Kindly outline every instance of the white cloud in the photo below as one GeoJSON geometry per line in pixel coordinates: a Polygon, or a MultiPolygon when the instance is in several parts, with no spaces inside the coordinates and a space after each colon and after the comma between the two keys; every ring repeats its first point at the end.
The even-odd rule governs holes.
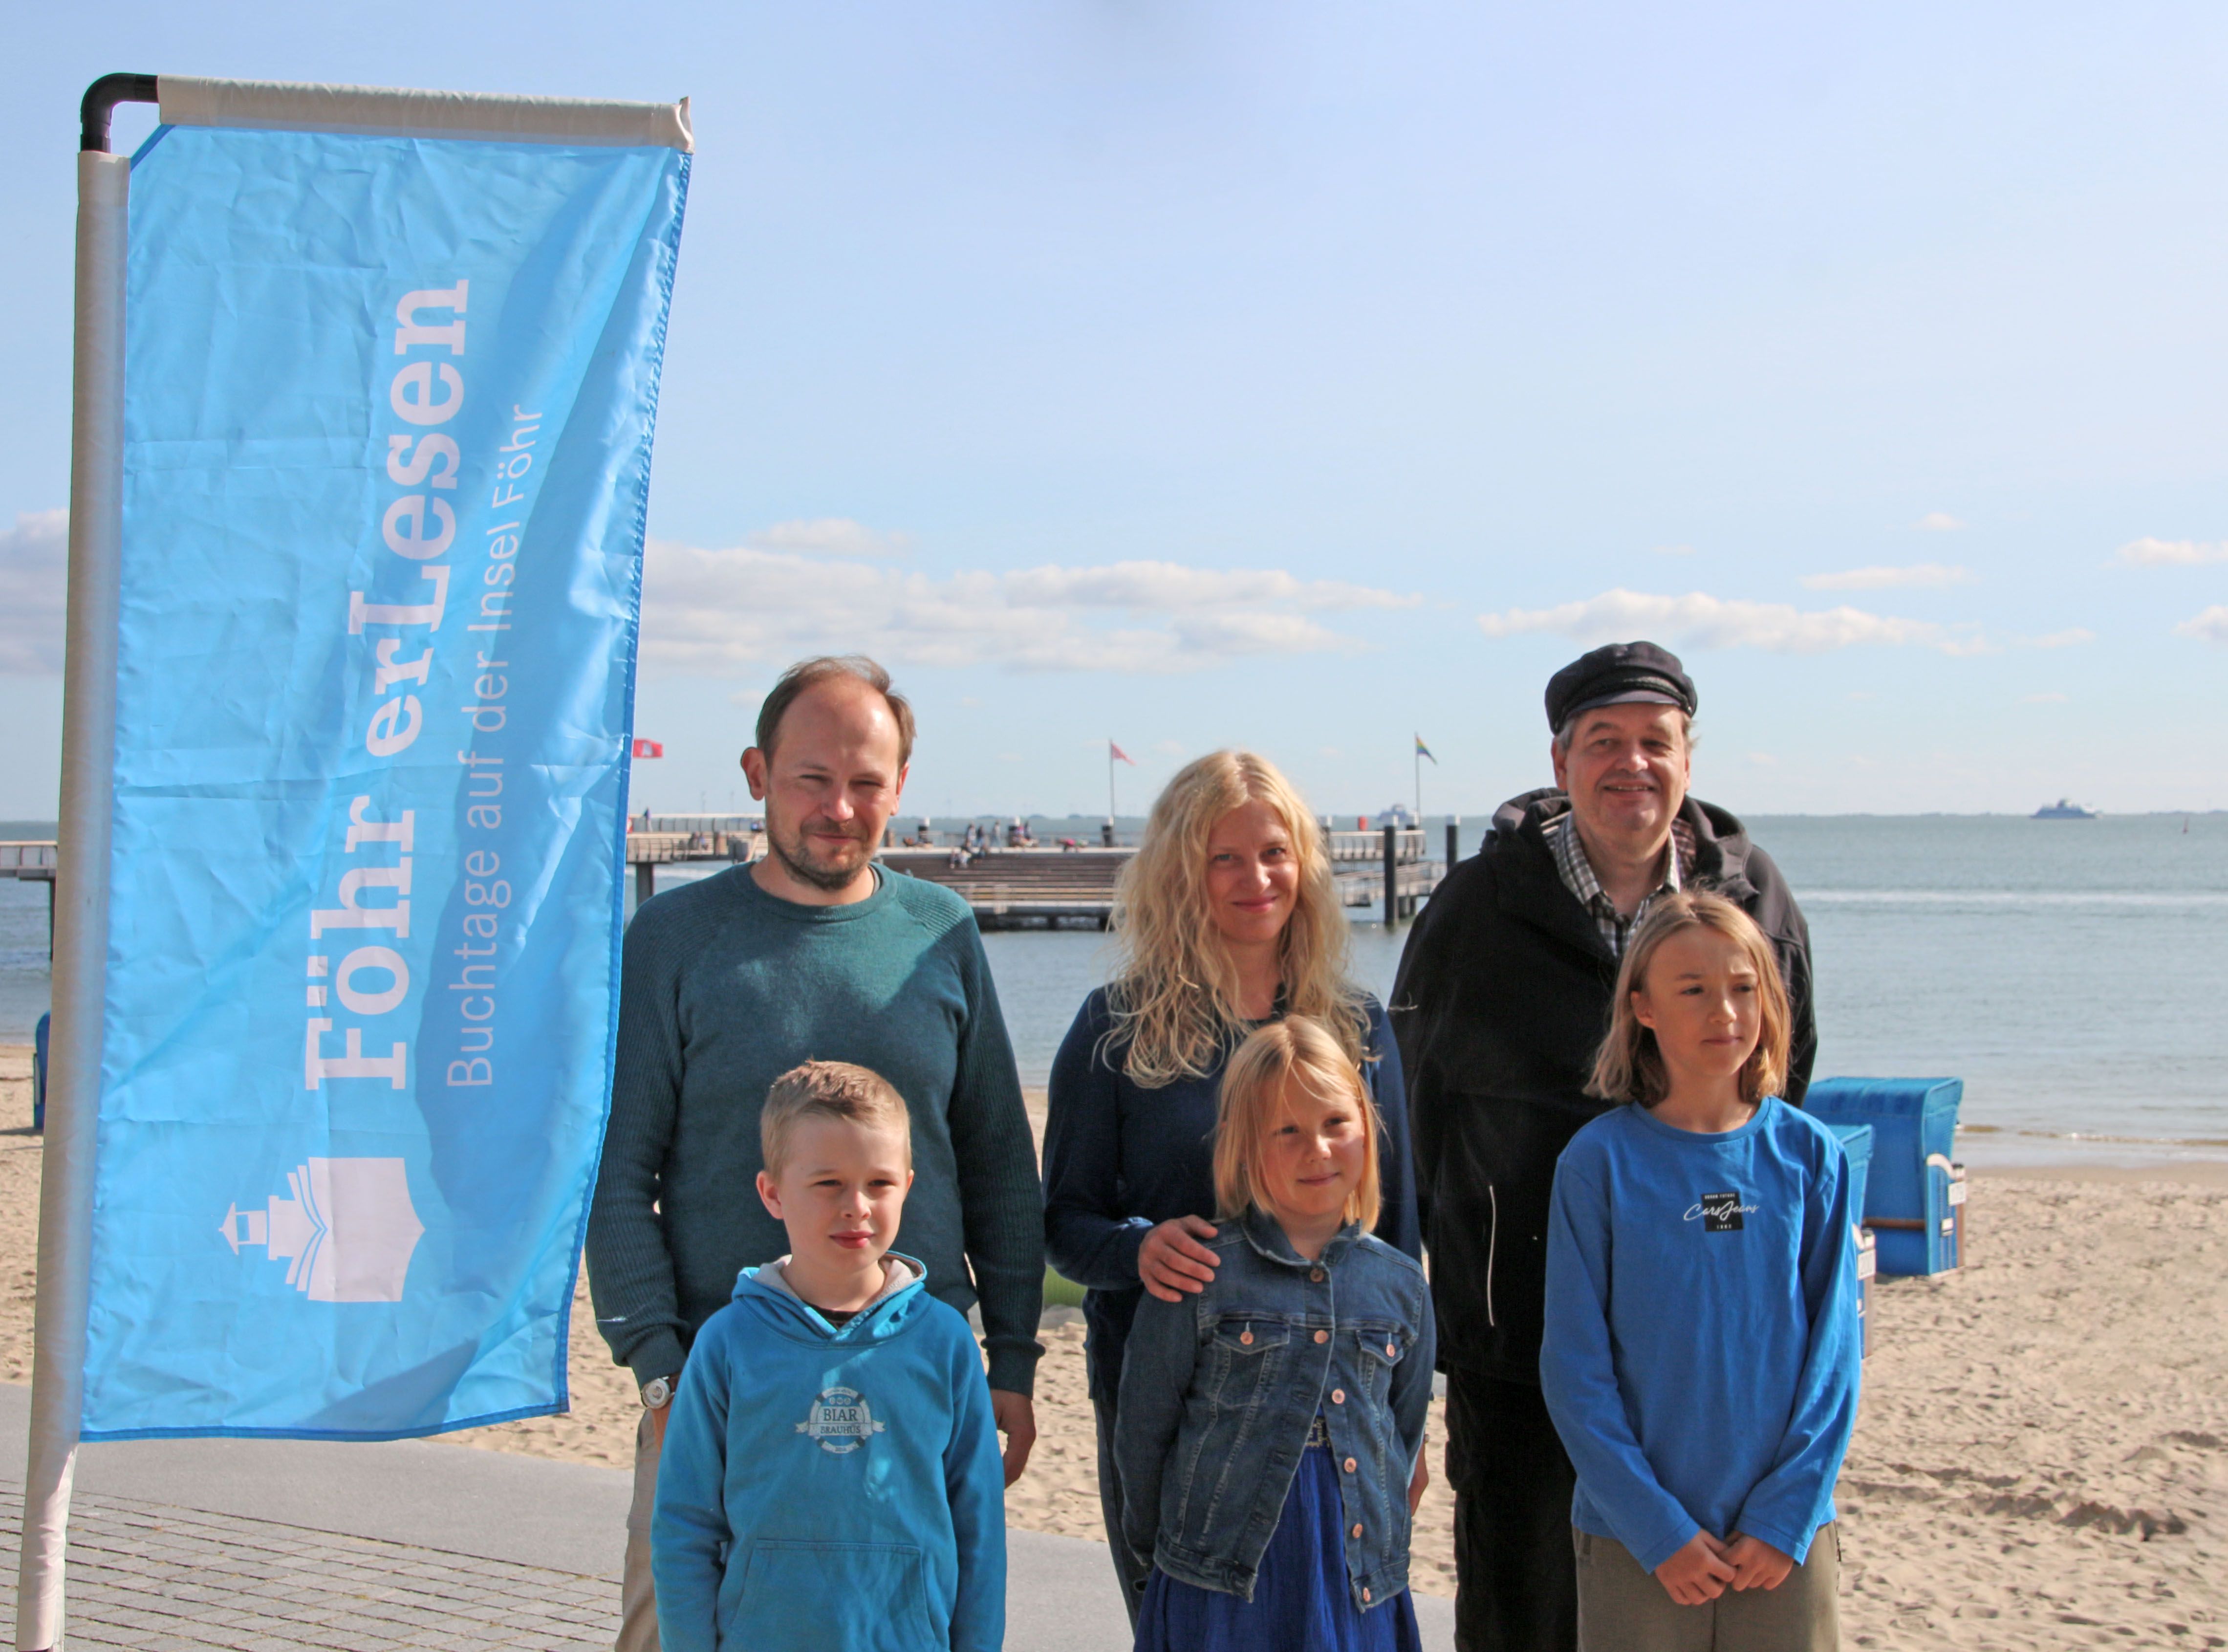
{"type": "Polygon", "coordinates": [[[2125,566],[2152,567],[2155,567],[2194,566],[2228,560],[2228,542],[2180,541],[2169,541],[2147,536],[2121,546],[2116,554],[2116,560],[2125,566]]]}
{"type": "Polygon", "coordinates": [[[60,674],[63,663],[67,511],[54,509],[18,515],[12,528],[0,529],[0,590],[7,593],[0,606],[0,676],[51,676],[60,674]]]}
{"type": "Polygon", "coordinates": [[[2228,645],[2228,605],[2214,605],[2207,608],[2189,620],[2175,627],[2175,634],[2220,645],[2228,645]]]}
{"type": "Polygon", "coordinates": [[[1751,752],[1746,754],[1748,762],[1753,765],[1762,767],[1776,766],[1778,761],[1777,755],[1770,752],[1751,752]]]}
{"type": "Polygon", "coordinates": [[[1408,607],[1421,599],[1338,581],[1302,581],[1279,570],[1206,570],[1173,563],[1138,561],[1089,568],[1040,567],[1003,575],[1009,599],[1027,605],[1122,609],[1135,613],[1169,611],[1187,607],[1280,605],[1307,610],[1408,607]]]}
{"type": "Polygon", "coordinates": [[[1478,625],[1491,638],[1546,631],[1588,644],[1649,635],[1669,638],[1684,645],[1707,648],[1752,647],[1782,654],[1817,654],[1854,645],[1924,646],[1955,655],[1988,651],[1989,645],[1975,629],[1875,614],[1846,605],[1821,611],[1801,611],[1789,605],[1722,599],[1700,592],[1672,597],[1617,589],[1555,607],[1480,616],[1478,625]]]}
{"type": "Polygon", "coordinates": [[[1925,513],[1912,527],[1920,531],[1938,532],[1956,531],[1964,528],[1968,525],[1950,513],[1939,511],[1925,513]]]}
{"type": "Polygon", "coordinates": [[[647,547],[643,618],[643,658],[653,669],[721,675],[784,662],[812,651],[865,651],[890,663],[953,667],[992,663],[1028,669],[1175,674],[1249,656],[1358,651],[1365,644],[1322,624],[1311,614],[1412,606],[1418,599],[1339,581],[1304,581],[1280,570],[1208,570],[1159,561],[1077,568],[1050,566],[1003,573],[972,571],[941,577],[852,560],[828,560],[749,546],[713,551],[653,540],[647,547]]]}
{"type": "Polygon", "coordinates": [[[745,542],[753,548],[839,557],[874,559],[905,556],[911,551],[911,535],[900,532],[880,533],[848,518],[823,518],[785,521],[747,535],[745,542]]]}
{"type": "Polygon", "coordinates": [[[1975,583],[1975,575],[1962,566],[1924,563],[1903,567],[1872,566],[1839,572],[1805,576],[1800,582],[1809,589],[1833,591],[1855,591],[1903,587],[1935,587],[1975,583]]]}
{"type": "Polygon", "coordinates": [[[2048,691],[2030,694],[2021,696],[2021,704],[2054,704],[2067,703],[2070,697],[2063,692],[2048,691]]]}

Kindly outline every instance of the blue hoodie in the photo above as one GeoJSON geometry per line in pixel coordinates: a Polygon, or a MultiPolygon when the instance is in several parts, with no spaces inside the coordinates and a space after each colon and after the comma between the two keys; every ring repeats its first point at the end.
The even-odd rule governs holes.
{"type": "Polygon", "coordinates": [[[667,1424],[652,1523],[652,1566],[663,1652],[996,1652],[1004,1636],[1005,1566],[1003,1478],[983,1360],[965,1318],[925,1292],[920,1265],[891,1256],[909,1275],[839,1329],[796,1296],[774,1268],[743,1270],[730,1301],[698,1333],[667,1424]]]}

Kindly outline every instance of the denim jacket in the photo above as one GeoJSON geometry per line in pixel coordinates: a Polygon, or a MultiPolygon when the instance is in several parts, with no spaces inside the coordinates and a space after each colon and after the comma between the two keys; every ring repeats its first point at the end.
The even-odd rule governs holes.
{"type": "Polygon", "coordinates": [[[1324,1417],[1340,1471],[1346,1567],[1352,1599],[1364,1611],[1406,1588],[1411,1533],[1406,1490],[1424,1438],[1434,1358],[1434,1330],[1425,1277],[1417,1262],[1349,1224],[1312,1264],[1297,1256],[1276,1221],[1257,1210],[1223,1226],[1210,1245],[1220,1259],[1213,1282],[1176,1304],[1144,1297],[1129,1340],[1117,1401],[1115,1442],[1126,1537],[1133,1550],[1178,1580],[1251,1600],[1260,1560],[1277,1525],[1316,1416],[1324,1417]]]}

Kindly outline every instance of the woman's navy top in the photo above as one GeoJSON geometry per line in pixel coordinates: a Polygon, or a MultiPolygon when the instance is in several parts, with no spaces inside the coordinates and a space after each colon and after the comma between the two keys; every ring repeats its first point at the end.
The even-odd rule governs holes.
{"type": "MultiPolygon", "coordinates": [[[[1143,1291],[1136,1262],[1144,1235],[1159,1222],[1188,1215],[1213,1220],[1213,1152],[1221,1073],[1235,1041],[1226,1047],[1207,1075],[1147,1090],[1122,1072],[1127,1042],[1109,1036],[1114,1025],[1104,987],[1088,996],[1064,1041],[1052,1069],[1044,1161],[1047,1256],[1059,1273],[1085,1288],[1086,1351],[1091,1396],[1103,1404],[1115,1401],[1127,1335],[1143,1291]]],[[[1380,1238],[1420,1262],[1421,1245],[1399,1055],[1383,1009],[1373,997],[1364,1000],[1368,1016],[1364,1073],[1381,1122],[1380,1238]]]]}

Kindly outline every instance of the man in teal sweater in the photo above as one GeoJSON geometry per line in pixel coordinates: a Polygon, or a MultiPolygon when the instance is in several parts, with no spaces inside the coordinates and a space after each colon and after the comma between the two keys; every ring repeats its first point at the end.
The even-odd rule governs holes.
{"type": "Polygon", "coordinates": [[[899,804],[913,740],[912,713],[879,665],[856,657],[807,660],[788,670],[764,702],[744,767],[753,797],[764,801],[769,852],[763,859],[669,892],[641,908],[626,934],[612,1105],[586,1240],[596,1318],[618,1361],[633,1371],[643,1397],[618,1652],[653,1652],[658,1644],[648,1535],[667,1407],[695,1331],[731,1297],[739,1270],[780,1258],[787,1236],[756,1197],[760,1110],[772,1079],[806,1060],[846,1060],[877,1072],[905,1097],[911,1116],[916,1181],[906,1210],[906,1250],[926,1264],[926,1290],[963,1313],[979,1301],[1007,1482],[1020,1476],[1035,1437],[1031,1400],[1043,1272],[1041,1193],[1017,1074],[981,942],[964,902],[937,885],[884,873],[873,856],[899,804]]]}

